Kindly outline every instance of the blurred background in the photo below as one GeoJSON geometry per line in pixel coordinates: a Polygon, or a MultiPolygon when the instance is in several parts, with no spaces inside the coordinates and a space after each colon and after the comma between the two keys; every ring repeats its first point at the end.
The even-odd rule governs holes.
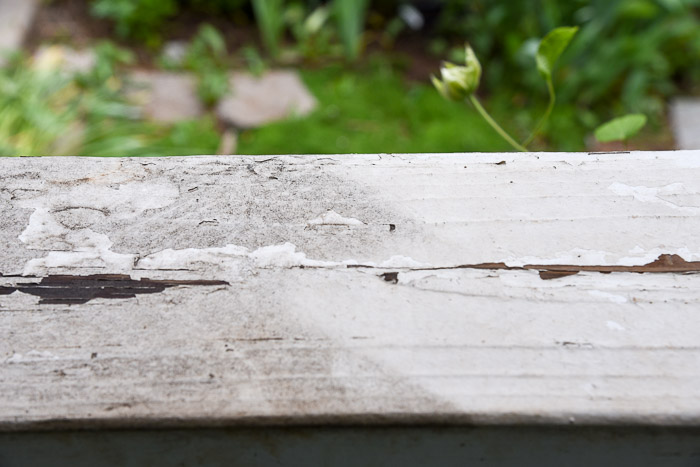
{"type": "Polygon", "coordinates": [[[558,101],[551,119],[531,149],[553,151],[700,148],[700,87],[700,0],[420,0],[400,2],[391,0],[0,0],[0,155],[70,155],[137,156],[211,154],[380,153],[506,151],[510,148],[467,104],[444,101],[429,82],[442,60],[463,61],[465,41],[471,43],[484,69],[478,97],[510,133],[521,139],[528,135],[547,105],[547,88],[536,71],[534,56],[540,39],[554,27],[578,25],[581,29],[557,65],[554,80],[558,101]],[[595,143],[592,129],[612,117],[631,112],[645,113],[650,121],[643,131],[625,145],[595,143]]]}

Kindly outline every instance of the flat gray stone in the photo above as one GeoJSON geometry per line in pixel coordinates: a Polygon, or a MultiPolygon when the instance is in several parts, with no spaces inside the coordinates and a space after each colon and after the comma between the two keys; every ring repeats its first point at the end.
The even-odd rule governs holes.
{"type": "Polygon", "coordinates": [[[679,98],[674,101],[671,106],[671,122],[677,149],[700,149],[700,98],[679,98]]]}
{"type": "Polygon", "coordinates": [[[34,64],[41,68],[50,68],[55,69],[69,73],[82,73],[90,71],[95,65],[96,61],[96,56],[93,50],[89,49],[81,50],[77,50],[70,47],[59,45],[50,45],[46,46],[40,46],[33,56],[34,64]]]}
{"type": "Polygon", "coordinates": [[[230,79],[231,90],[229,95],[225,96],[220,102],[217,108],[217,115],[221,120],[230,125],[239,128],[253,128],[294,116],[303,116],[312,112],[317,105],[317,101],[304,84],[297,72],[284,70],[269,71],[261,77],[257,77],[249,73],[233,73],[230,79]]]}
{"type": "Polygon", "coordinates": [[[38,2],[35,0],[0,0],[0,66],[3,62],[2,54],[8,51],[16,50],[20,48],[31,25],[38,2]]]}
{"type": "Polygon", "coordinates": [[[142,107],[145,116],[153,120],[169,123],[201,117],[204,112],[204,108],[197,95],[196,88],[196,80],[192,75],[181,73],[146,71],[137,71],[130,74],[131,82],[128,93],[130,99],[137,105],[142,107]]]}

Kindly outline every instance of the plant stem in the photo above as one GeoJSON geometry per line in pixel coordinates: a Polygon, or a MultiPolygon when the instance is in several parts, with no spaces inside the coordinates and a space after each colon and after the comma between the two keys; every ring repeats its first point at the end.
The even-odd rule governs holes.
{"type": "Polygon", "coordinates": [[[534,139],[549,118],[554,107],[556,102],[556,98],[554,88],[551,79],[546,79],[549,96],[549,101],[548,106],[544,114],[530,135],[523,143],[524,147],[525,146],[529,145],[534,139]]]}
{"type": "Polygon", "coordinates": [[[479,113],[496,132],[515,149],[522,152],[528,152],[527,148],[519,144],[493,119],[483,107],[479,101],[473,93],[469,97],[470,101],[479,113]]]}

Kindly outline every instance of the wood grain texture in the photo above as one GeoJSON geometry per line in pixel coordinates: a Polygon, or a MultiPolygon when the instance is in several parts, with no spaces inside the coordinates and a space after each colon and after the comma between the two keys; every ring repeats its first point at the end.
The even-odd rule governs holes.
{"type": "Polygon", "coordinates": [[[583,154],[578,153],[147,158],[0,158],[0,430],[102,427],[235,426],[254,424],[350,423],[700,425],[700,274],[700,151],[655,153],[583,154]]]}

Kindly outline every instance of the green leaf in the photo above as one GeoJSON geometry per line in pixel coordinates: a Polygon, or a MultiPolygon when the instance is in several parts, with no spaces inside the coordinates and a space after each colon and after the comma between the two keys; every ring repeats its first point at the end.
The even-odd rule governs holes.
{"type": "Polygon", "coordinates": [[[579,29],[578,27],[560,27],[549,32],[540,42],[536,56],[536,61],[538,70],[543,77],[548,80],[551,79],[552,72],[555,64],[572,39],[579,29]]]}
{"type": "Polygon", "coordinates": [[[204,24],[199,29],[196,40],[198,39],[208,46],[212,53],[216,56],[221,56],[226,54],[226,46],[225,41],[221,33],[214,27],[209,24],[204,24]]]}
{"type": "Polygon", "coordinates": [[[253,0],[252,4],[258,28],[261,34],[264,43],[270,54],[276,58],[279,54],[280,44],[284,30],[284,4],[283,0],[253,0]]]}
{"type": "Polygon", "coordinates": [[[645,114],[629,114],[624,116],[616,118],[598,127],[595,131],[595,137],[600,142],[605,142],[626,140],[638,133],[648,120],[645,114]]]}

